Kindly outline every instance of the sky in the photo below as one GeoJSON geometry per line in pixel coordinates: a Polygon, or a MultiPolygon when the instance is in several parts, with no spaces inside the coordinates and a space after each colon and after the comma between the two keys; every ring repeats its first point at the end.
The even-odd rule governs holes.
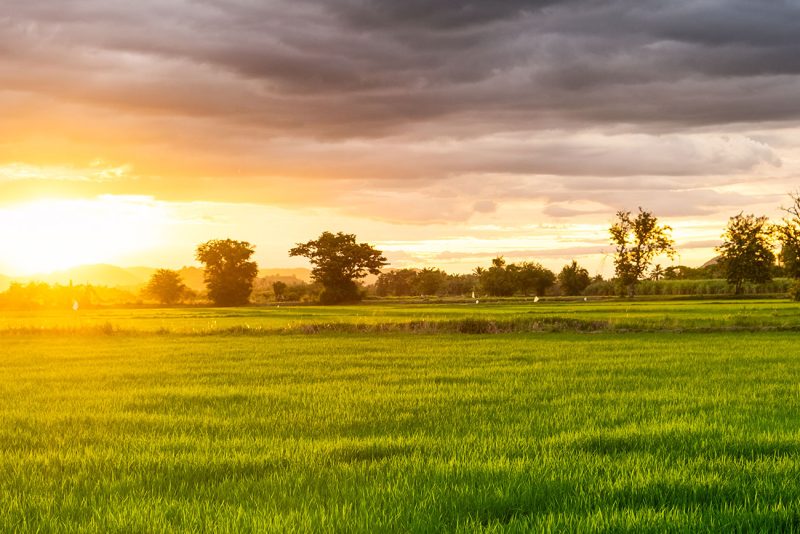
{"type": "Polygon", "coordinates": [[[594,274],[613,271],[607,230],[618,210],[649,209],[671,227],[680,255],[674,262],[696,266],[711,258],[728,218],[742,211],[780,217],[780,207],[800,185],[800,1],[657,0],[158,0],[2,0],[0,8],[0,274],[21,275],[92,263],[173,267],[192,264],[196,244],[214,238],[243,239],[256,245],[256,260],[265,268],[305,266],[303,258],[288,258],[287,249],[326,230],[350,232],[384,250],[393,267],[437,266],[452,272],[467,272],[501,254],[511,261],[538,261],[555,270],[575,257],[594,274]]]}

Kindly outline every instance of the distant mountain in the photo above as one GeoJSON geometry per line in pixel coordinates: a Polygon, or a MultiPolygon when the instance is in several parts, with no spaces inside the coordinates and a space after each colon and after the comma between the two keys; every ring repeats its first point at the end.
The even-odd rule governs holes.
{"type": "Polygon", "coordinates": [[[717,256],[713,258],[704,263],[701,267],[702,268],[710,267],[711,266],[718,265],[720,261],[722,258],[722,256],[717,256]]]}
{"type": "Polygon", "coordinates": [[[200,268],[191,266],[185,266],[178,270],[178,271],[185,285],[195,292],[204,292],[206,289],[204,282],[204,270],[200,268]]]}
{"type": "Polygon", "coordinates": [[[143,276],[138,272],[112,265],[104,264],[77,266],[76,267],[43,275],[35,275],[27,277],[19,277],[20,281],[40,281],[45,283],[66,285],[71,282],[76,285],[85,284],[100,286],[133,288],[143,285],[147,280],[147,276],[143,276]]]}
{"type": "Polygon", "coordinates": [[[132,274],[138,278],[146,282],[152,275],[157,270],[156,268],[140,266],[141,267],[124,267],[124,269],[132,274]]]}
{"type": "Polygon", "coordinates": [[[12,280],[11,278],[3,275],[0,275],[0,291],[5,291],[9,286],[12,280]]]}

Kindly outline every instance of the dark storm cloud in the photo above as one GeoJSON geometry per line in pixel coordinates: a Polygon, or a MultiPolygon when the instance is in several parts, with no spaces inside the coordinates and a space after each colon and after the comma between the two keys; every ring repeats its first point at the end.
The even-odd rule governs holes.
{"type": "MultiPolygon", "coordinates": [[[[62,67],[89,68],[86,57],[93,50],[111,49],[206,65],[260,82],[261,92],[253,96],[252,118],[268,123],[274,109],[287,106],[302,120],[313,114],[313,124],[299,120],[297,130],[316,128],[338,134],[364,136],[446,116],[479,118],[489,129],[519,129],[534,121],[547,125],[567,120],[588,124],[616,122],[671,123],[681,126],[739,121],[791,120],[800,114],[797,80],[768,79],[800,73],[800,7],[796,2],[686,1],[537,1],[391,0],[287,1],[119,2],[95,0],[32,3],[12,0],[3,3],[3,50],[25,56],[33,49],[60,51],[55,59],[62,67]],[[340,127],[342,105],[350,118],[340,127]]],[[[187,91],[178,80],[172,80],[174,91],[187,91]]],[[[236,102],[230,102],[231,113],[241,108],[236,102]]]]}
{"type": "MultiPolygon", "coordinates": [[[[240,188],[248,201],[278,198],[276,183],[294,179],[338,179],[336,188],[399,192],[414,189],[432,198],[446,199],[445,189],[471,196],[446,213],[493,213],[502,199],[591,200],[604,203],[635,202],[649,191],[664,192],[657,200],[673,213],[706,214],[716,205],[740,205],[748,200],[707,188],[732,183],[763,167],[781,168],[783,157],[768,144],[749,137],[751,129],[768,129],[800,119],[800,1],[757,2],[738,0],[539,0],[268,0],[140,0],[66,0],[58,1],[4,0],[0,8],[0,102],[38,101],[24,106],[5,106],[4,130],[22,128],[33,117],[74,125],[76,116],[99,129],[111,125],[129,145],[111,155],[150,175],[158,162],[179,169],[183,179],[161,189],[191,197],[200,190],[216,191],[226,199],[240,188]],[[205,188],[181,185],[204,172],[205,188]]],[[[90,153],[102,135],[50,128],[75,153],[90,153]]],[[[0,157],[12,161],[17,145],[0,143],[0,157]]],[[[570,206],[550,206],[550,216],[573,216],[570,206]]],[[[406,211],[424,218],[435,207],[406,211]]],[[[41,139],[48,133],[34,132],[28,138],[41,139]]]]}
{"type": "Polygon", "coordinates": [[[558,3],[559,0],[494,0],[490,1],[472,0],[345,0],[330,3],[332,11],[337,12],[354,25],[363,29],[382,28],[420,28],[449,31],[465,29],[511,18],[515,18],[538,11],[543,7],[558,3]]]}

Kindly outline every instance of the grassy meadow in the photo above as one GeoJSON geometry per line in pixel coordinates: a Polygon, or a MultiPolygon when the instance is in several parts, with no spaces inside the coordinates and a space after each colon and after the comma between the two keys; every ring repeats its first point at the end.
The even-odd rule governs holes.
{"type": "Polygon", "coordinates": [[[65,532],[229,532],[654,531],[792,531],[800,528],[800,305],[781,300],[727,301],[520,303],[216,309],[197,308],[3,313],[0,325],[0,531],[65,532]]]}
{"type": "Polygon", "coordinates": [[[0,334],[48,333],[57,334],[98,333],[226,334],[236,333],[253,334],[335,332],[434,331],[469,331],[475,326],[480,334],[480,323],[486,323],[487,331],[492,332],[491,323],[500,331],[536,331],[545,330],[617,331],[758,330],[763,329],[800,330],[800,304],[788,300],[771,298],[758,300],[617,300],[561,301],[556,299],[540,301],[503,300],[436,304],[392,302],[373,303],[356,306],[272,306],[237,308],[190,307],[186,308],[134,308],[4,312],[0,309],[0,334]]]}

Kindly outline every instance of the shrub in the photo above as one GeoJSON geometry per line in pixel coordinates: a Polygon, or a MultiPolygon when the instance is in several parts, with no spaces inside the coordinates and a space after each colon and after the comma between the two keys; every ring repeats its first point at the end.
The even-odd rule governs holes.
{"type": "Polygon", "coordinates": [[[800,280],[795,280],[791,286],[789,290],[789,296],[795,301],[800,301],[800,280]]]}

